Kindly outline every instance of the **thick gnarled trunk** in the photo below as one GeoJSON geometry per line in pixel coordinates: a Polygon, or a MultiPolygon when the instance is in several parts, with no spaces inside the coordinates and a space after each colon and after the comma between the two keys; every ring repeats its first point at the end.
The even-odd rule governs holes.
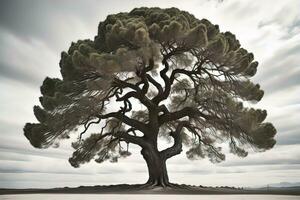
{"type": "Polygon", "coordinates": [[[147,164],[149,176],[149,178],[146,184],[146,185],[151,186],[160,186],[165,187],[169,185],[169,180],[166,165],[166,159],[161,156],[158,150],[154,147],[150,147],[146,148],[143,148],[141,152],[147,164]]]}
{"type": "Polygon", "coordinates": [[[177,128],[175,132],[171,132],[170,135],[174,140],[174,144],[170,147],[162,151],[158,151],[156,137],[151,138],[144,140],[145,142],[143,146],[142,147],[141,153],[143,156],[147,164],[149,176],[149,178],[146,184],[146,186],[160,186],[164,187],[168,186],[172,186],[174,184],[169,183],[169,180],[166,165],[166,160],[172,157],[181,153],[182,149],[182,139],[180,135],[180,132],[184,126],[185,122],[182,122],[177,128]]]}

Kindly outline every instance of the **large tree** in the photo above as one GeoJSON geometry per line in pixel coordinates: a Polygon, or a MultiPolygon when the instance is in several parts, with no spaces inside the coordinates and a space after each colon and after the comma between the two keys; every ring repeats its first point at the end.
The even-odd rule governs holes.
{"type": "Polygon", "coordinates": [[[27,123],[24,128],[24,134],[34,147],[43,148],[57,145],[60,140],[71,138],[70,134],[78,134],[78,139],[71,144],[75,150],[69,161],[72,166],[76,167],[93,159],[99,163],[108,160],[115,163],[119,158],[129,156],[131,152],[123,145],[131,143],[140,146],[142,155],[148,166],[149,176],[148,185],[170,186],[166,165],[166,160],[182,152],[183,144],[189,148],[186,152],[187,158],[194,159],[207,157],[213,162],[223,161],[225,156],[219,147],[221,143],[228,143],[230,153],[243,157],[247,156],[249,149],[263,151],[272,148],[275,143],[274,136],[276,131],[272,124],[264,122],[267,115],[266,111],[248,107],[253,103],[261,100],[264,94],[259,85],[251,82],[249,78],[255,75],[258,64],[254,59],[254,55],[241,47],[234,34],[227,32],[220,32],[218,25],[214,25],[206,19],[199,20],[187,12],[175,9],[143,8],[134,9],[128,13],[120,13],[108,16],[105,21],[100,22],[95,40],[80,40],[72,44],[68,51],[61,54],[60,67],[62,78],[46,78],[41,87],[40,106],[35,106],[33,111],[39,123],[27,123]],[[158,150],[158,141],[166,137],[171,143],[165,150],[158,150]],[[89,127],[99,131],[91,133],[89,127]]]}

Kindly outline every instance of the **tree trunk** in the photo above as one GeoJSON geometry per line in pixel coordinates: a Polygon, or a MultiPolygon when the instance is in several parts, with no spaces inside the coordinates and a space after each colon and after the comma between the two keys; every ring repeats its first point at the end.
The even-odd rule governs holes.
{"type": "Polygon", "coordinates": [[[166,159],[162,158],[157,148],[153,147],[148,147],[142,149],[141,153],[143,156],[147,164],[149,176],[149,178],[146,184],[146,185],[153,186],[160,186],[165,187],[169,185],[169,181],[167,172],[166,163],[166,159]]]}

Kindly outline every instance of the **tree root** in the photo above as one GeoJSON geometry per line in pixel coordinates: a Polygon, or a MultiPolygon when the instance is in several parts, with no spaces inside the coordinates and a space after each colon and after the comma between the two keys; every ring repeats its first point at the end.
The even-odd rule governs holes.
{"type": "Polygon", "coordinates": [[[148,181],[148,182],[139,186],[138,189],[143,190],[150,190],[154,188],[158,188],[160,187],[164,189],[171,189],[188,190],[193,190],[195,189],[191,186],[187,185],[183,185],[167,182],[158,183],[158,181],[148,181]]]}
{"type": "Polygon", "coordinates": [[[157,181],[156,181],[152,182],[148,182],[144,184],[142,184],[142,185],[137,188],[139,189],[152,189],[159,184],[157,184],[157,181]]]}

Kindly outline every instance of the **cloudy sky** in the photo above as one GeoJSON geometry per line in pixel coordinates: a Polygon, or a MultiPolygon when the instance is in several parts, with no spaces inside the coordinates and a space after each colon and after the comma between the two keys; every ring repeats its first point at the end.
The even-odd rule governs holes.
{"type": "Polygon", "coordinates": [[[143,6],[176,7],[194,14],[199,19],[206,18],[215,24],[219,24],[221,31],[230,31],[236,34],[243,47],[254,53],[255,57],[260,63],[258,72],[253,81],[260,83],[265,92],[263,100],[254,106],[266,109],[268,113],[267,121],[271,121],[278,130],[276,146],[272,150],[262,153],[253,152],[246,158],[242,159],[228,154],[225,162],[215,165],[206,160],[192,161],[187,160],[184,154],[172,158],[167,163],[170,179],[173,182],[202,185],[261,186],[271,183],[288,182],[300,182],[300,66],[300,0],[226,0],[222,1],[214,0],[192,0],[186,1],[178,0],[174,1],[168,0],[153,1],[143,0],[78,1],[66,0],[62,1],[2,0],[0,4],[0,90],[2,94],[0,100],[0,188],[5,187],[13,188],[71,186],[128,183],[144,183],[147,179],[147,170],[138,148],[134,147],[134,155],[116,164],[106,163],[99,165],[92,161],[78,169],[73,169],[67,161],[72,152],[68,141],[63,142],[59,149],[52,148],[43,150],[33,148],[23,135],[22,129],[25,123],[35,121],[32,109],[33,105],[38,104],[39,88],[45,76],[60,77],[58,65],[61,51],[67,50],[71,42],[80,39],[93,38],[96,34],[99,21],[104,20],[107,15],[124,11],[129,11],[134,8],[143,6]]]}

